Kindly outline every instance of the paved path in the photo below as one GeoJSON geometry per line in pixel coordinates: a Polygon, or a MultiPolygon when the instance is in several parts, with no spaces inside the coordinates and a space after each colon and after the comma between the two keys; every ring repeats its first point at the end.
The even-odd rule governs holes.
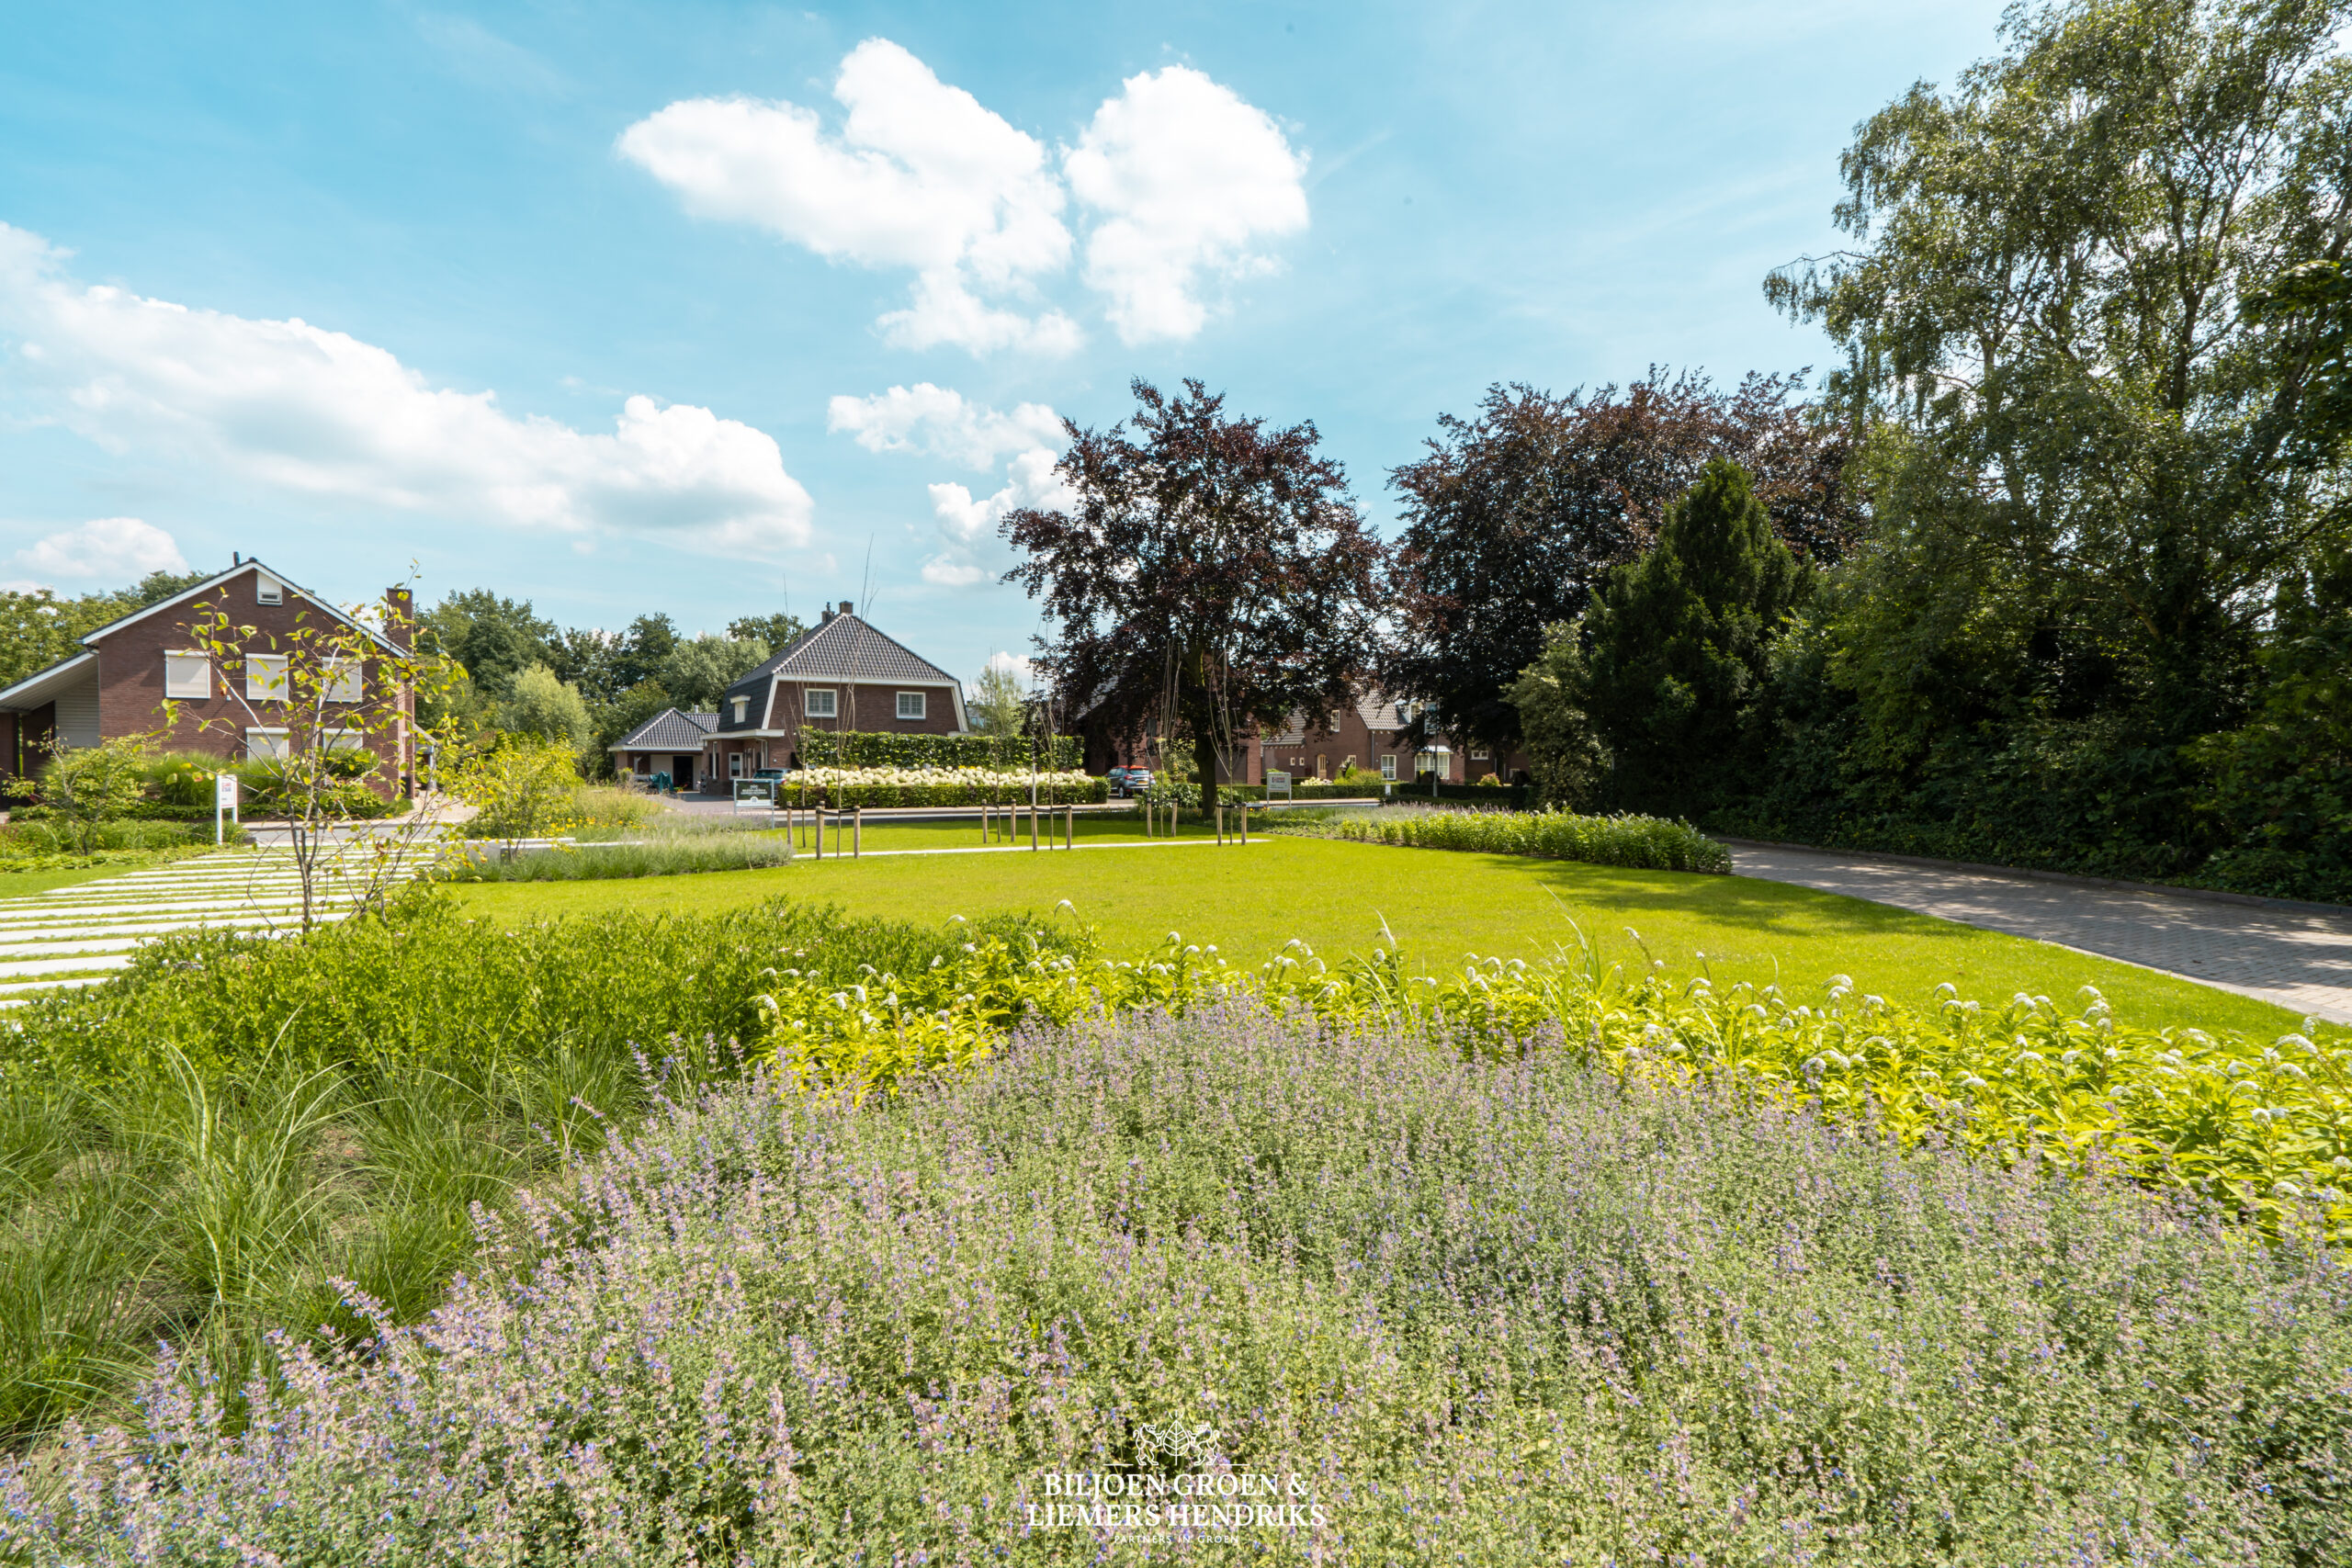
{"type": "Polygon", "coordinates": [[[2025,876],[1932,867],[1859,852],[1738,846],[1733,851],[1736,874],[1802,885],[2042,941],[2161,970],[2335,1022],[2352,1022],[2352,913],[2332,914],[2288,907],[2241,905],[2161,893],[2063,883],[2025,876]]]}
{"type": "MultiPolygon", "coordinates": [[[[200,856],[146,870],[18,897],[0,897],[0,1008],[20,1005],[34,992],[95,984],[130,964],[135,948],[161,935],[204,927],[277,935],[300,927],[300,886],[289,854],[266,850],[200,856]]],[[[320,882],[319,918],[328,922],[346,917],[348,908],[336,907],[341,879],[326,868],[320,882]]]]}

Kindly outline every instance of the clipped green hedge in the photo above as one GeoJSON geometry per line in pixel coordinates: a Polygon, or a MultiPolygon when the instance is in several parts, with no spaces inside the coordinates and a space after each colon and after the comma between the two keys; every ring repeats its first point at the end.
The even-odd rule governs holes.
{"type": "Polygon", "coordinates": [[[1481,812],[1391,807],[1374,813],[1292,825],[1276,820],[1272,827],[1309,836],[1410,847],[1534,856],[1632,868],[1725,874],[1731,870],[1730,851],[1687,823],[1644,816],[1582,816],[1563,812],[1481,812]]]}
{"type": "MultiPolygon", "coordinates": [[[[1022,736],[905,734],[804,729],[797,741],[800,765],[810,768],[920,767],[957,768],[1028,768],[1032,761],[1031,739],[1022,736]]],[[[1046,742],[1036,761],[1039,767],[1050,771],[1074,771],[1082,767],[1082,742],[1078,737],[1057,736],[1046,742]]]]}

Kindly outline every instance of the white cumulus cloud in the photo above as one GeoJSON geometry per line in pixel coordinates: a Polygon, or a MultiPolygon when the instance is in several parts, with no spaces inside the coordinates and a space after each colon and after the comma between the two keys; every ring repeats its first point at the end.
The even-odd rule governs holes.
{"type": "Polygon", "coordinates": [[[881,319],[890,340],[916,349],[944,344],[977,352],[1012,346],[1064,353],[1080,342],[1076,325],[1057,310],[1031,316],[988,302],[984,296],[1023,295],[1033,279],[1066,267],[1072,242],[1060,216],[1067,196],[1042,146],[892,42],[876,38],[859,44],[843,61],[832,92],[847,114],[839,134],[829,134],[816,112],[788,102],[737,98],[681,100],[630,126],[619,139],[619,152],[673,190],[696,214],[755,224],[830,258],[916,271],[911,304],[881,319]]]}
{"type": "Polygon", "coordinates": [[[110,449],[208,463],[289,491],[481,521],[576,533],[613,530],[662,534],[702,547],[770,555],[808,542],[812,503],[767,434],[703,408],[628,397],[609,433],[586,433],[546,417],[508,414],[491,393],[435,388],[386,349],[297,320],[250,319],[77,283],[63,272],[64,256],[33,234],[0,224],[0,334],[14,340],[13,378],[33,390],[37,417],[62,424],[110,449]]]}
{"type": "Polygon", "coordinates": [[[1007,650],[1001,650],[989,656],[985,667],[989,670],[1009,674],[1026,687],[1035,686],[1038,682],[1038,674],[1034,661],[1028,658],[1007,650]]]}
{"type": "Polygon", "coordinates": [[[866,398],[838,394],[830,400],[828,425],[831,433],[850,434],[869,451],[917,451],[978,468],[989,468],[1006,452],[1047,446],[1057,448],[1066,438],[1059,418],[1048,405],[1023,402],[1006,413],[967,400],[956,391],[922,381],[910,388],[896,386],[866,398]]]}
{"type": "Polygon", "coordinates": [[[1126,343],[1192,337],[1208,320],[1208,289],[1272,265],[1262,243],[1307,226],[1303,159],[1271,117],[1198,71],[1178,65],[1128,78],[1059,157],[888,39],[868,39],[844,57],[832,94],[846,113],[835,131],[814,110],[790,102],[743,97],[681,99],[628,128],[617,147],[700,216],[753,224],[831,260],[914,272],[909,306],[879,318],[888,340],[902,346],[1069,352],[1081,341],[1077,323],[1039,299],[1046,284],[1066,271],[1076,243],[1064,215],[1074,194],[1088,218],[1082,281],[1103,297],[1105,314],[1126,343]]]}
{"type": "Polygon", "coordinates": [[[1001,555],[1001,546],[990,548],[998,525],[1011,511],[1029,507],[1057,509],[1074,505],[1076,498],[1056,471],[1057,455],[1041,446],[1020,453],[1009,463],[1007,484],[991,494],[975,499],[967,486],[955,482],[932,483],[928,489],[944,547],[942,552],[925,562],[921,573],[924,580],[944,586],[968,586],[998,578],[1001,569],[984,565],[979,557],[1001,555]]]}
{"type": "Polygon", "coordinates": [[[12,565],[46,584],[60,579],[91,580],[109,583],[131,581],[158,570],[185,572],[189,566],[170,533],[135,517],[95,519],[49,535],[13,555],[12,565]]]}
{"type": "Polygon", "coordinates": [[[1079,199],[1103,214],[1086,240],[1085,282],[1107,297],[1106,312],[1125,343],[1191,337],[1204,325],[1208,310],[1200,296],[1204,281],[1240,276],[1272,265],[1254,249],[1259,241],[1302,231],[1309,222],[1302,159],[1270,117],[1198,71],[1178,65],[1128,78],[1120,96],[1103,102],[1066,161],[1066,175],[1079,199]]]}

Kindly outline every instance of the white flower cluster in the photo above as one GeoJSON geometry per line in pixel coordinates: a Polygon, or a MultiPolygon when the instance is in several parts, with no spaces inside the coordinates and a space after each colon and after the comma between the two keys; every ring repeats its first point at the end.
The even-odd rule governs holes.
{"type": "Polygon", "coordinates": [[[786,773],[782,782],[784,788],[933,787],[943,785],[1025,789],[1033,777],[1042,785],[1083,786],[1091,783],[1091,775],[1078,770],[1032,772],[1008,769],[875,767],[871,768],[805,768],[786,773]]]}

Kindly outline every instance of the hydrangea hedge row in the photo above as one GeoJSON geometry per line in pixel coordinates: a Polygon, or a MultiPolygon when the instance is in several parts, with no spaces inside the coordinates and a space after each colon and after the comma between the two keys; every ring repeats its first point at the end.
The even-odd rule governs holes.
{"type": "MultiPolygon", "coordinates": [[[[804,729],[797,742],[801,763],[808,768],[917,768],[1027,770],[1033,761],[1032,739],[1026,736],[905,734],[804,729]]],[[[1035,759],[1039,766],[1053,771],[1076,771],[1082,766],[1083,742],[1078,737],[1057,736],[1040,743],[1035,759]]]]}
{"type": "Polygon", "coordinates": [[[1101,803],[1108,798],[1107,780],[1080,772],[958,768],[955,769],[880,767],[847,768],[808,767],[786,775],[787,798],[844,809],[858,807],[956,807],[1029,803],[1035,783],[1035,799],[1042,805],[1101,803]]]}

